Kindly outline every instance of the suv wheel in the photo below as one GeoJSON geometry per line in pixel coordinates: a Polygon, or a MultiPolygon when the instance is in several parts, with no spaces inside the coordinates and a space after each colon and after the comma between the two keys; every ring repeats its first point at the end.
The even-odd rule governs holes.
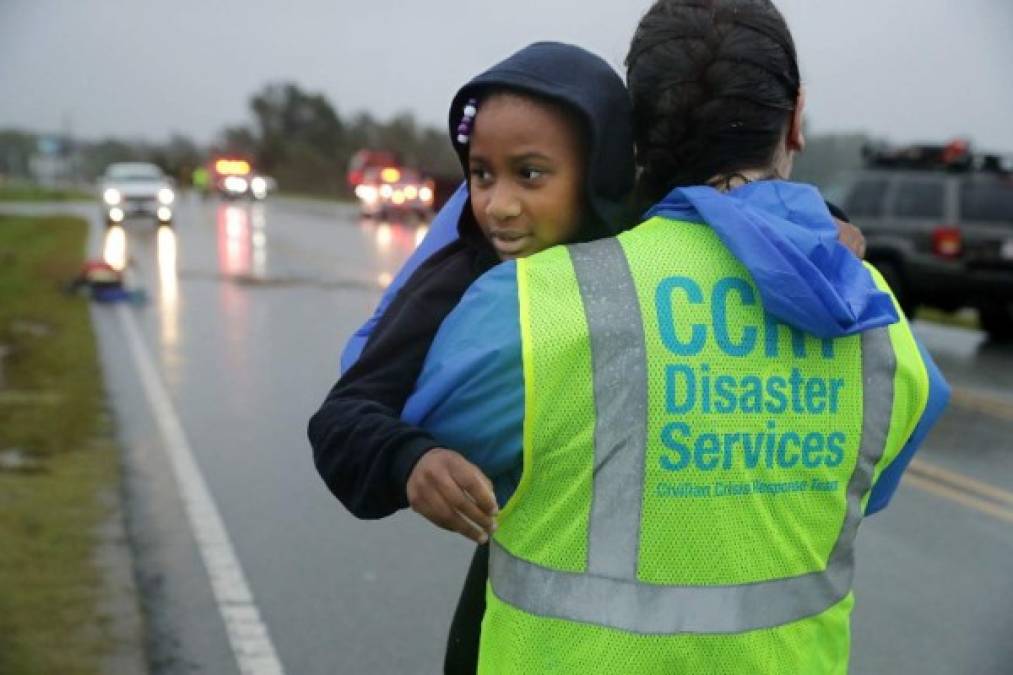
{"type": "Polygon", "coordinates": [[[1006,304],[991,304],[978,308],[982,327],[989,335],[992,340],[1003,342],[1013,342],[1013,306],[1006,304]]]}
{"type": "Polygon", "coordinates": [[[873,266],[875,266],[890,287],[902,310],[908,319],[913,319],[918,304],[909,290],[898,265],[890,261],[872,261],[873,266]]]}

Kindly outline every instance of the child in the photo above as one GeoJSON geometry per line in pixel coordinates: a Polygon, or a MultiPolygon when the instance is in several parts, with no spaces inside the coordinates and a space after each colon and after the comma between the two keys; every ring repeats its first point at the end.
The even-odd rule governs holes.
{"type": "MultiPolygon", "coordinates": [[[[634,220],[627,204],[635,181],[630,104],[625,87],[617,73],[599,57],[572,45],[543,42],[528,46],[469,82],[456,95],[450,109],[451,136],[468,180],[470,196],[457,218],[458,238],[429,257],[410,276],[379,318],[358,360],[345,372],[308,425],[316,466],[333,494],[358,518],[380,518],[408,506],[407,480],[421,457],[448,458],[434,451],[441,445],[425,431],[400,421],[400,413],[411,392],[438,327],[474,280],[502,260],[531,254],[556,244],[592,240],[618,233],[634,220]]],[[[485,547],[476,556],[451,632],[447,658],[447,672],[475,672],[479,628],[484,607],[485,547]]],[[[464,480],[474,498],[488,506],[493,497],[477,468],[464,480]]],[[[458,514],[444,513],[444,522],[479,542],[485,533],[466,526],[458,514]]],[[[488,527],[488,517],[472,515],[479,524],[488,527]]],[[[441,514],[433,510],[425,515],[436,522],[441,514]]],[[[449,214],[447,209],[437,218],[445,224],[449,214]]]]}

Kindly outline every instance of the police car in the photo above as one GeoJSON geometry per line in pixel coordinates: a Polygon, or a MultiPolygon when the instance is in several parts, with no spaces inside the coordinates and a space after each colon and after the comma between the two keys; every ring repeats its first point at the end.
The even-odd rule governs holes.
{"type": "Polygon", "coordinates": [[[996,340],[1013,340],[1013,158],[999,155],[974,153],[967,142],[955,141],[948,144],[895,147],[882,146],[866,148],[866,167],[851,176],[844,190],[844,206],[851,219],[861,227],[867,239],[867,257],[887,279],[908,316],[920,306],[931,306],[949,312],[965,307],[977,308],[983,328],[996,340]]]}
{"type": "Polygon", "coordinates": [[[176,197],[172,180],[165,175],[157,165],[143,162],[124,162],[109,165],[100,180],[99,191],[107,225],[119,224],[128,218],[137,216],[153,218],[160,224],[170,224],[173,217],[173,205],[176,197]]]}

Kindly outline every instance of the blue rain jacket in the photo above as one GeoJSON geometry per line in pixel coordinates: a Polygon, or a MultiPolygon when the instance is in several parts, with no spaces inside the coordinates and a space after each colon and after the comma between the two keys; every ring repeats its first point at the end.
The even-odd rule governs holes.
{"type": "MultiPolygon", "coordinates": [[[[837,241],[837,231],[819,191],[809,186],[781,181],[761,181],[744,186],[725,194],[706,187],[678,188],[647,213],[710,225],[754,277],[765,309],[787,323],[822,337],[840,337],[895,323],[898,318],[890,297],[877,289],[867,270],[837,241]]],[[[501,505],[515,490],[521,476],[524,400],[519,313],[515,262],[506,262],[489,271],[472,286],[444,322],[432,346],[415,391],[405,407],[403,418],[428,430],[443,444],[459,451],[482,468],[492,481],[501,505]]],[[[929,404],[907,445],[874,485],[866,513],[874,513],[887,505],[907,464],[944,409],[949,397],[949,386],[925,350],[919,344],[930,378],[929,404]]]]}

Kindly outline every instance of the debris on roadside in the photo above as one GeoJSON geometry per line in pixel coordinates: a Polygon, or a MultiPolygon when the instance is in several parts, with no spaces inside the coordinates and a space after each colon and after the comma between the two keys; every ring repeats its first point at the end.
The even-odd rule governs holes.
{"type": "Polygon", "coordinates": [[[135,304],[144,304],[147,300],[147,293],[142,289],[129,289],[125,283],[123,272],[116,269],[103,260],[88,260],[83,264],[78,276],[67,285],[68,292],[86,295],[94,301],[102,303],[129,302],[135,304]]]}

